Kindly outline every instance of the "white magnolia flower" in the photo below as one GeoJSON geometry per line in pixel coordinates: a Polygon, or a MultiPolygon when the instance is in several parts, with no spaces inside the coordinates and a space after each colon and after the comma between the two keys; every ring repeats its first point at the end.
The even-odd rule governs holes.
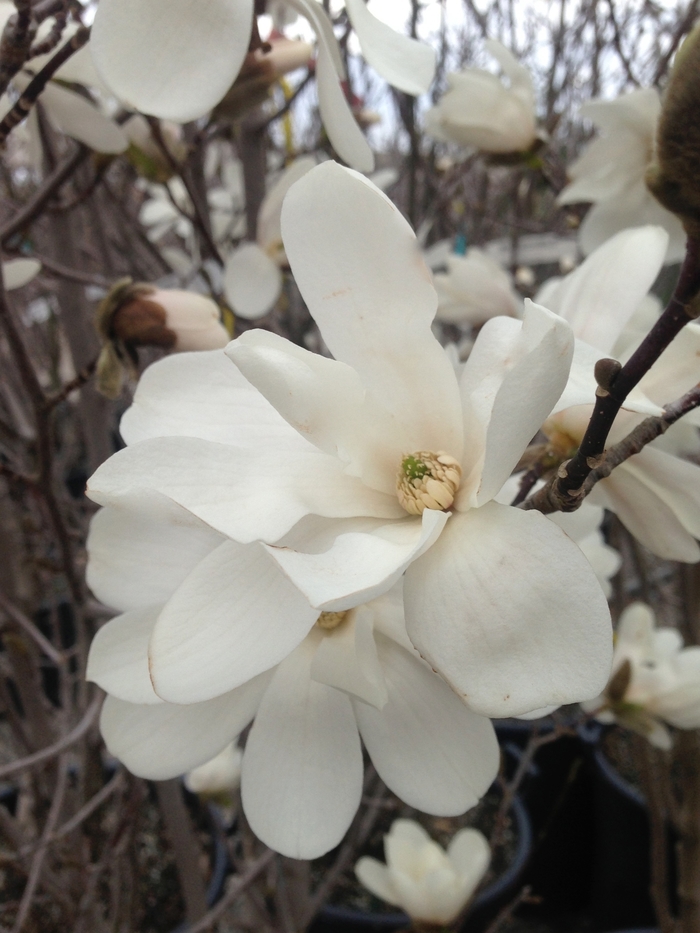
{"type": "Polygon", "coordinates": [[[254,320],[267,315],[275,305],[281,292],[282,278],[280,267],[287,265],[281,237],[281,215],[282,203],[289,188],[315,166],[316,161],[311,155],[294,160],[281,174],[268,191],[261,205],[258,217],[256,242],[244,242],[227,256],[224,274],[224,289],[226,297],[234,311],[242,318],[254,320]]]}
{"type": "MultiPolygon", "coordinates": [[[[237,544],[164,497],[127,489],[118,500],[95,515],[90,529],[88,582],[100,599],[124,612],[99,630],[91,646],[87,675],[108,692],[100,725],[109,750],[137,775],[158,780],[172,777],[208,761],[256,718],[244,751],[241,786],[243,806],[254,832],[271,847],[293,858],[315,858],[339,843],[361,801],[363,771],[360,735],[383,781],[410,805],[440,815],[457,815],[475,804],[495,777],[500,756],[491,721],[473,713],[418,656],[406,638],[400,589],[348,613],[318,613],[292,586],[260,544],[237,544]],[[203,656],[204,639],[187,657],[165,644],[171,624],[204,634],[209,647],[203,656]],[[164,649],[183,674],[177,704],[162,700],[172,695],[171,685],[148,662],[164,649]]],[[[243,379],[227,384],[220,363],[235,371],[222,355],[192,354],[189,358],[202,373],[216,371],[221,403],[242,391],[250,403],[249,440],[268,415],[243,387],[243,379]]]]}
{"type": "MultiPolygon", "coordinates": [[[[128,140],[121,128],[101,112],[97,105],[64,86],[63,82],[78,83],[88,87],[102,86],[92,63],[89,43],[72,56],[56,73],[54,77],[43,90],[39,99],[49,122],[55,129],[99,152],[114,154],[123,152],[128,146],[128,140]]],[[[34,76],[55,53],[31,58],[22,70],[12,78],[12,87],[19,94],[25,90],[34,76]]],[[[40,166],[41,142],[35,109],[30,112],[28,120],[32,161],[40,166]]],[[[0,34],[11,16],[17,12],[15,4],[6,0],[0,0],[0,34]]],[[[37,32],[37,42],[47,38],[55,21],[52,16],[43,21],[37,32]]],[[[64,31],[61,44],[65,44],[80,27],[73,22],[64,31]]],[[[0,108],[3,116],[13,106],[6,94],[0,101],[0,108]]]]}
{"type": "MultiPolygon", "coordinates": [[[[139,489],[162,495],[235,542],[265,541],[266,551],[317,609],[342,612],[384,593],[406,572],[406,617],[411,641],[473,709],[485,715],[510,715],[599,693],[608,675],[611,650],[608,607],[591,569],[578,548],[546,517],[492,501],[564,388],[572,349],[571,329],[560,317],[530,303],[523,322],[495,317],[482,328],[459,384],[450,361],[430,330],[438,299],[410,228],[395,206],[364,177],[328,161],[305,175],[287,194],[282,216],[283,241],[294,276],[334,360],[320,357],[266,331],[249,331],[230,345],[231,376],[219,365],[194,375],[195,363],[185,355],[151,367],[121,428],[130,445],[102,465],[90,481],[90,495],[101,504],[118,501],[125,491],[139,489]],[[238,386],[241,372],[249,382],[247,392],[238,386]]],[[[216,696],[223,689],[210,668],[221,659],[217,637],[186,615],[159,620],[159,649],[152,645],[151,665],[160,695],[174,703],[216,696]]],[[[207,593],[229,591],[230,575],[227,564],[206,581],[207,593]]]]}
{"type": "Polygon", "coordinates": [[[470,247],[464,256],[449,252],[444,259],[445,271],[435,271],[433,279],[438,296],[437,320],[447,323],[466,324],[478,327],[491,318],[500,315],[520,317],[522,301],[513,288],[510,275],[494,260],[481,249],[470,247]]]}
{"type": "Polygon", "coordinates": [[[363,857],[356,863],[355,870],[358,880],[375,895],[390,904],[402,907],[412,919],[432,924],[448,924],[456,918],[473,895],[489,865],[491,854],[487,839],[477,830],[469,828],[460,830],[452,839],[446,851],[433,841],[421,825],[410,819],[399,819],[394,821],[389,832],[384,838],[386,865],[371,857],[363,857]]]}
{"type": "MultiPolygon", "coordinates": [[[[132,107],[148,114],[184,122],[203,116],[222,99],[237,77],[249,48],[254,14],[254,0],[205,0],[194,5],[190,0],[102,0],[96,13],[91,40],[98,69],[113,92],[132,107]]],[[[318,38],[316,70],[320,112],[329,137],[341,158],[362,171],[371,171],[374,157],[351,111],[340,83],[345,77],[345,69],[329,17],[317,0],[289,0],[289,6],[308,19],[318,38]]],[[[367,62],[396,87],[414,95],[428,90],[435,70],[435,51],[425,44],[395,32],[371,14],[362,0],[346,0],[346,8],[367,62]]]]}
{"type": "Polygon", "coordinates": [[[34,279],[41,269],[41,264],[38,260],[25,258],[21,258],[6,261],[2,263],[2,275],[4,286],[7,291],[23,287],[34,279]]]}
{"type": "Polygon", "coordinates": [[[670,628],[656,628],[653,611],[644,603],[634,603],[622,613],[617,633],[612,675],[607,689],[601,696],[583,705],[589,711],[598,711],[597,718],[605,723],[618,722],[645,735],[654,746],[666,749],[671,748],[672,740],[666,724],[682,729],[700,729],[700,647],[683,648],[683,638],[677,630],[670,628]]]}
{"type": "MultiPolygon", "coordinates": [[[[596,386],[592,370],[597,359],[610,356],[623,329],[647,294],[661,267],[667,247],[667,235],[661,227],[646,227],[621,232],[593,252],[580,267],[537,298],[569,321],[578,339],[568,387],[543,428],[553,446],[565,457],[570,457],[582,440],[593,409],[596,386]]],[[[700,559],[700,547],[695,539],[700,537],[700,467],[676,456],[654,442],[616,468],[610,476],[597,484],[588,500],[614,511],[632,534],[652,552],[667,559],[694,562],[700,559]]],[[[628,397],[610,432],[609,444],[617,443],[648,415],[661,415],[664,406],[691,389],[697,382],[697,360],[700,349],[700,325],[688,324],[628,397]]],[[[697,424],[698,413],[685,417],[697,424]]]]}
{"type": "Polygon", "coordinates": [[[598,100],[587,102],[581,109],[581,116],[591,121],[603,132],[567,170],[572,182],[561,192],[558,201],[560,205],[584,202],[594,202],[580,227],[579,240],[582,251],[587,255],[615,234],[626,228],[655,224],[663,226],[669,235],[666,263],[682,260],[686,237],[680,221],[662,206],[649,191],[644,180],[646,171],[653,160],[656,130],[661,108],[659,94],[654,88],[647,88],[629,92],[612,101],[598,100]]]}
{"type": "Polygon", "coordinates": [[[497,60],[509,83],[507,87],[496,75],[483,69],[471,68],[448,75],[448,90],[435,107],[427,111],[425,118],[426,132],[436,138],[494,153],[509,153],[529,150],[537,138],[534,89],[530,74],[501,43],[495,40],[485,40],[487,51],[497,60]]]}
{"type": "Polygon", "coordinates": [[[242,752],[234,742],[226,746],[213,758],[187,773],[184,779],[185,786],[193,793],[213,796],[232,793],[240,785],[242,758],[242,752]]]}

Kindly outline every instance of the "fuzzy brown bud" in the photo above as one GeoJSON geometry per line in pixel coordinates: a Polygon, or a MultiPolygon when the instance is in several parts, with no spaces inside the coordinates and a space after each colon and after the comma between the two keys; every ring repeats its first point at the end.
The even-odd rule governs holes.
{"type": "Polygon", "coordinates": [[[655,162],[647,169],[646,182],[649,189],[664,207],[679,217],[688,235],[694,238],[700,237],[700,121],[698,117],[700,110],[700,24],[690,32],[677,54],[665,95],[657,132],[657,148],[655,162]]]}

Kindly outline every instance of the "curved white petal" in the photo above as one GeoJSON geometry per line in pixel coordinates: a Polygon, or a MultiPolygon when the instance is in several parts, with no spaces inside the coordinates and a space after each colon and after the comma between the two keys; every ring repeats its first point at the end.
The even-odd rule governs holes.
{"type": "Polygon", "coordinates": [[[434,77],[436,65],[436,52],[431,46],[399,33],[375,17],[369,10],[364,0],[345,0],[345,6],[352,25],[357,35],[364,58],[390,85],[414,97],[428,91],[434,77]]]}
{"type": "Polygon", "coordinates": [[[491,860],[491,852],[488,842],[480,831],[470,828],[466,828],[457,832],[450,842],[447,849],[448,856],[463,884],[471,893],[475,890],[485,873],[491,860]]]}
{"type": "Polygon", "coordinates": [[[95,682],[110,695],[132,704],[158,704],[162,702],[154,692],[149,673],[148,658],[148,643],[161,607],[158,605],[125,613],[111,620],[99,629],[91,643],[85,676],[87,680],[95,682]]]}
{"type": "Polygon", "coordinates": [[[313,606],[325,610],[338,611],[353,607],[381,595],[394,585],[410,563],[432,546],[442,531],[449,517],[448,513],[426,509],[421,520],[409,519],[377,527],[370,532],[354,532],[340,533],[329,548],[320,553],[306,553],[282,546],[267,546],[268,550],[291,580],[307,597],[313,606]]]}
{"type": "Polygon", "coordinates": [[[548,705],[577,702],[601,693],[610,672],[612,647],[608,606],[592,569],[579,549],[560,529],[539,513],[512,508],[493,502],[467,513],[454,515],[436,544],[409,567],[403,588],[408,635],[423,656],[477,712],[495,717],[516,715],[548,705]]]}
{"type": "Polygon", "coordinates": [[[2,263],[2,273],[5,289],[9,291],[15,289],[20,288],[27,284],[34,279],[41,269],[41,264],[38,260],[32,259],[14,259],[2,263]]]}
{"type": "Polygon", "coordinates": [[[274,307],[281,293],[282,279],[279,268],[256,243],[244,243],[236,249],[227,257],[224,270],[224,293],[233,310],[241,317],[248,320],[256,320],[267,315],[274,307]]]}
{"type": "Polygon", "coordinates": [[[109,751],[137,776],[153,780],[165,780],[182,774],[210,760],[237,736],[254,716],[271,676],[265,673],[232,692],[203,703],[182,706],[166,703],[155,705],[130,704],[111,696],[106,697],[100,720],[100,730],[109,751]]]}
{"type": "Polygon", "coordinates": [[[157,437],[187,436],[239,446],[255,446],[263,439],[294,437],[294,433],[269,403],[242,375],[222,351],[215,350],[171,355],[148,367],[139,380],[133,402],[122,418],[119,431],[129,446],[141,440],[157,437]]]}
{"type": "Polygon", "coordinates": [[[309,859],[319,857],[339,843],[351,822],[361,799],[363,771],[361,747],[350,701],[344,693],[311,680],[310,669],[318,638],[309,638],[278,667],[262,702],[246,744],[242,773],[242,797],[244,809],[253,831],[267,845],[290,858],[309,859]]]}
{"type": "Polygon", "coordinates": [[[388,698],[386,686],[375,643],[372,617],[365,607],[361,607],[334,630],[326,632],[317,649],[311,668],[311,676],[316,681],[341,690],[379,709],[385,705],[388,698]]]}
{"type": "Polygon", "coordinates": [[[318,163],[313,156],[301,156],[288,165],[266,194],[259,211],[257,221],[257,240],[259,245],[271,255],[282,247],[281,220],[281,212],[283,200],[290,187],[318,163]]]}
{"type": "Polygon", "coordinates": [[[682,225],[676,216],[668,211],[647,191],[646,187],[642,187],[637,194],[626,189],[619,195],[597,203],[589,211],[579,229],[579,244],[584,254],[588,255],[608,239],[624,229],[645,224],[661,225],[666,229],[670,237],[665,262],[669,263],[681,261],[684,255],[685,233],[682,225]]]}
{"type": "Polygon", "coordinates": [[[444,682],[416,657],[383,635],[377,633],[376,642],[388,691],[388,703],[380,710],[359,701],[353,702],[360,733],[379,775],[389,788],[407,804],[428,813],[450,816],[462,813],[477,803],[496,777],[500,759],[498,743],[490,720],[472,712],[444,682]]]}
{"type": "Polygon", "coordinates": [[[91,521],[87,542],[88,561],[86,575],[88,586],[98,598],[107,605],[120,610],[128,610],[165,602],[200,561],[223,541],[222,536],[172,501],[149,491],[125,496],[116,504],[107,506],[98,512],[91,521]]]}
{"type": "Polygon", "coordinates": [[[438,300],[412,230],[390,200],[365,178],[332,162],[326,162],[305,175],[288,193],[282,212],[282,227],[285,249],[300,289],[331,353],[358,372],[374,405],[387,410],[402,428],[410,445],[409,450],[444,450],[456,457],[462,446],[462,422],[458,388],[451,363],[430,330],[438,300]]]}
{"type": "Polygon", "coordinates": [[[119,126],[100,112],[97,107],[80,95],[53,82],[49,82],[42,93],[41,100],[49,120],[55,128],[98,152],[113,154],[121,153],[128,148],[128,139],[119,126]]]}
{"type": "Polygon", "coordinates": [[[570,327],[557,315],[527,300],[523,322],[498,317],[486,323],[481,331],[463,371],[460,385],[465,413],[465,451],[462,457],[463,468],[467,474],[457,501],[457,508],[485,503],[497,494],[517,463],[523,451],[542,425],[565,387],[573,354],[574,342],[570,327]]]}
{"type": "Polygon", "coordinates": [[[312,514],[333,518],[361,516],[395,518],[403,514],[397,500],[368,488],[358,480],[343,473],[340,462],[308,445],[295,434],[292,443],[267,444],[248,450],[188,437],[154,438],[121,450],[100,466],[88,483],[88,496],[103,506],[137,490],[151,489],[171,499],[223,534],[243,543],[259,540],[274,542],[284,535],[304,516],[312,514]]]}
{"type": "Polygon", "coordinates": [[[200,562],[162,609],[150,640],[149,655],[152,681],[157,694],[169,702],[186,703],[200,702],[230,691],[278,663],[302,641],[318,616],[258,544],[242,545],[228,540],[200,562]]]}
{"type": "Polygon", "coordinates": [[[92,28],[91,45],[95,65],[108,87],[129,106],[144,113],[185,123],[202,116],[221,100],[236,78],[248,49],[253,21],[254,0],[106,0],[99,5],[92,28]]]}
{"type": "Polygon", "coordinates": [[[358,860],[355,866],[355,874],[359,882],[373,894],[377,897],[392,905],[399,906],[397,895],[392,885],[389,871],[386,865],[373,858],[365,856],[358,860]]]}

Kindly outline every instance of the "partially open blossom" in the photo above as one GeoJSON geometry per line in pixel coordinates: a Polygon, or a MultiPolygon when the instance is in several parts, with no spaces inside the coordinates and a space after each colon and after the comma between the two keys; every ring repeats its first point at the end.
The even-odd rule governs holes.
{"type": "MultiPolygon", "coordinates": [[[[202,116],[219,103],[233,84],[249,52],[254,12],[254,0],[208,0],[205,16],[200,5],[184,0],[102,0],[97,10],[91,40],[98,69],[111,90],[130,106],[149,114],[185,122],[202,116]]],[[[347,75],[329,16],[316,0],[289,0],[289,6],[308,19],[318,38],[316,72],[320,111],[328,136],[340,157],[362,171],[372,171],[374,159],[370,148],[353,117],[341,85],[347,75]]],[[[435,72],[435,51],[426,44],[396,32],[372,15],[362,0],[348,0],[345,6],[367,61],[396,87],[414,95],[427,90],[435,72]]]]}
{"type": "Polygon", "coordinates": [[[491,854],[487,839],[477,830],[469,828],[460,830],[451,840],[446,851],[433,841],[421,825],[410,819],[399,819],[394,821],[389,832],[384,838],[386,865],[371,857],[362,857],[355,866],[355,873],[360,883],[378,897],[390,904],[403,908],[412,919],[435,925],[448,924],[456,918],[473,895],[489,865],[491,854]]]}
{"type": "Polygon", "coordinates": [[[513,288],[510,275],[494,260],[481,249],[470,247],[464,256],[449,252],[446,258],[446,271],[436,271],[433,278],[438,297],[437,320],[443,322],[479,326],[491,318],[500,315],[519,316],[522,301],[513,288]]]}
{"type": "Polygon", "coordinates": [[[426,113],[426,132],[433,137],[492,153],[524,152],[532,147],[537,137],[534,88],[530,74],[503,45],[495,40],[486,40],[486,49],[499,63],[508,82],[508,86],[497,76],[483,69],[471,68],[448,75],[448,89],[436,106],[426,113]]]}
{"type": "MultiPolygon", "coordinates": [[[[283,243],[296,281],[334,359],[318,356],[266,331],[248,331],[229,346],[231,377],[219,366],[203,373],[186,354],[152,366],[121,426],[129,445],[101,466],[89,482],[90,495],[102,504],[118,501],[128,488],[163,496],[234,542],[264,541],[266,552],[318,611],[343,612],[385,593],[405,572],[405,611],[409,636],[420,652],[477,713],[506,716],[598,694],[608,676],[611,651],[608,608],[593,572],[577,546],[545,516],[492,501],[565,387],[573,345],[570,327],[558,316],[530,304],[522,321],[495,317],[482,328],[459,383],[450,360],[430,330],[438,300],[412,231],[396,207],[364,177],[328,161],[309,172],[288,191],[282,214],[283,243]],[[248,390],[232,390],[243,374],[248,390]]],[[[217,637],[206,625],[170,616],[158,621],[167,652],[152,646],[151,667],[160,695],[174,703],[207,699],[216,690],[208,663],[191,661],[195,642],[217,657],[217,637]]],[[[207,591],[230,586],[230,569],[221,567],[207,591]]]]}
{"type": "Polygon", "coordinates": [[[617,722],[647,737],[654,746],[666,749],[671,748],[672,740],[667,724],[682,729],[700,729],[700,646],[684,648],[682,636],[675,628],[656,628],[653,611],[644,603],[634,603],[623,612],[618,626],[612,673],[608,686],[601,696],[584,704],[586,711],[597,711],[597,718],[605,723],[617,722]]]}
{"type": "Polygon", "coordinates": [[[188,790],[199,795],[218,797],[232,794],[240,784],[242,757],[242,752],[233,742],[222,749],[215,757],[193,769],[185,775],[184,782],[188,790]]]}
{"type": "Polygon", "coordinates": [[[224,347],[230,338],[221,321],[219,307],[209,298],[197,293],[171,289],[162,289],[127,279],[116,283],[97,309],[96,326],[104,344],[98,362],[98,385],[104,394],[113,397],[119,393],[125,371],[132,371],[137,361],[137,347],[155,346],[180,352],[224,347]]]}
{"type": "Polygon", "coordinates": [[[558,196],[559,205],[594,202],[579,230],[579,244],[586,255],[623,229],[650,224],[661,225],[669,234],[666,262],[679,261],[683,255],[685,236],[681,222],[658,202],[645,185],[645,174],[653,160],[655,135],[661,108],[659,94],[654,88],[630,91],[613,101],[595,100],[582,105],[581,116],[592,121],[602,133],[567,170],[572,182],[558,196]]]}
{"type": "MultiPolygon", "coordinates": [[[[660,227],[645,227],[621,232],[594,251],[580,267],[537,297],[568,320],[578,338],[569,384],[543,428],[562,461],[573,455],[583,437],[595,402],[596,383],[593,373],[596,360],[610,355],[626,325],[644,300],[662,265],[668,241],[666,232],[660,227]]],[[[694,562],[700,558],[700,467],[666,451],[663,444],[652,442],[598,483],[588,499],[615,512],[631,533],[652,552],[667,559],[694,562]]],[[[700,346],[700,325],[689,323],[629,395],[615,421],[607,444],[616,444],[648,415],[661,415],[664,406],[691,389],[698,381],[697,362],[700,346]]],[[[688,423],[699,423],[697,411],[683,418],[688,423]]],[[[635,348],[628,346],[627,355],[635,348]]]]}

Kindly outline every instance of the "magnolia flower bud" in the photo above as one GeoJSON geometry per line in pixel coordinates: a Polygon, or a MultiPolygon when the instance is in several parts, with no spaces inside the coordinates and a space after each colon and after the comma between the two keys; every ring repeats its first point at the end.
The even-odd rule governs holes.
{"type": "Polygon", "coordinates": [[[700,237],[700,127],[696,117],[700,109],[700,24],[690,32],[677,53],[664,100],[658,127],[656,160],[647,171],[646,178],[647,186],[664,207],[679,217],[688,235],[695,238],[700,237]]]}
{"type": "Polygon", "coordinates": [[[148,180],[162,184],[168,181],[174,174],[172,161],[183,162],[187,155],[187,147],[184,141],[181,126],[170,121],[160,121],[160,130],[163,141],[173,159],[167,158],[162,148],[156,141],[147,120],[141,114],[135,114],[126,121],[122,128],[129,141],[129,148],[126,153],[126,157],[140,175],[148,180]]]}
{"type": "Polygon", "coordinates": [[[126,373],[135,376],[138,359],[136,349],[145,346],[154,346],[179,352],[223,348],[229,341],[230,337],[220,320],[219,308],[210,298],[196,293],[172,289],[162,289],[143,283],[134,283],[128,278],[116,283],[96,311],[96,326],[104,345],[97,366],[98,390],[112,399],[119,394],[126,373]]]}
{"type": "Polygon", "coordinates": [[[371,857],[362,857],[355,866],[356,878],[372,893],[389,903],[401,907],[415,920],[438,925],[448,924],[455,919],[472,896],[486,871],[490,860],[490,849],[484,836],[475,829],[463,829],[453,837],[446,851],[432,840],[420,824],[409,819],[397,819],[384,839],[386,866],[371,857]]]}

